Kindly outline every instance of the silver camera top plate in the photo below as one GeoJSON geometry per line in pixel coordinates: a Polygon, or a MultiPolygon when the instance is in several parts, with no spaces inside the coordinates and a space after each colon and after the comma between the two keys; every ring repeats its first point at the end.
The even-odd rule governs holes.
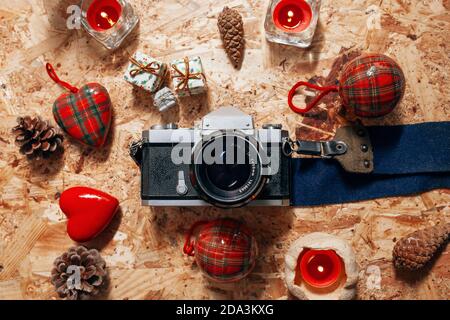
{"type": "Polygon", "coordinates": [[[283,133],[281,127],[271,127],[255,130],[252,116],[246,114],[238,109],[231,107],[223,107],[210,113],[204,117],[201,121],[197,122],[194,128],[187,129],[185,128],[179,128],[173,124],[169,125],[158,125],[154,126],[149,130],[143,131],[143,139],[145,142],[158,143],[196,143],[203,140],[202,138],[208,137],[219,131],[238,131],[245,135],[254,137],[262,143],[274,143],[282,141],[283,133]]]}
{"type": "Polygon", "coordinates": [[[203,118],[200,123],[197,124],[196,127],[202,130],[245,130],[254,129],[254,125],[252,117],[233,107],[222,107],[217,110],[210,113],[203,118]]]}

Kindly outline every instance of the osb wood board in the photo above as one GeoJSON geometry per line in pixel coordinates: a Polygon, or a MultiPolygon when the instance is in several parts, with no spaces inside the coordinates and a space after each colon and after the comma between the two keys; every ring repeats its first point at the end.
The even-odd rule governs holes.
{"type": "Polygon", "coordinates": [[[113,53],[104,50],[82,30],[68,31],[65,27],[65,10],[71,1],[3,1],[0,5],[0,116],[0,240],[0,299],[50,299],[57,298],[49,280],[53,260],[73,244],[65,232],[65,218],[57,204],[58,193],[73,185],[86,185],[109,192],[119,199],[121,210],[109,228],[89,246],[100,249],[108,264],[111,278],[110,290],[102,297],[114,299],[220,299],[291,299],[284,283],[284,256],[291,243],[300,236],[313,231],[329,232],[347,239],[354,247],[361,270],[358,291],[358,299],[448,299],[450,295],[450,253],[446,249],[429,269],[413,277],[396,272],[392,266],[391,253],[395,240],[416,229],[450,221],[450,191],[439,190],[415,196],[311,208],[247,208],[225,211],[210,207],[189,209],[141,207],[139,196],[139,171],[127,154],[127,146],[143,129],[160,122],[177,122],[182,126],[192,126],[194,121],[220,106],[233,105],[254,116],[258,127],[265,123],[282,123],[295,137],[295,132],[303,138],[329,138],[344,120],[338,109],[322,104],[316,117],[303,118],[291,112],[286,105],[287,90],[299,79],[329,79],[334,60],[338,55],[360,50],[383,52],[397,59],[404,70],[407,80],[407,91],[403,102],[392,115],[365,124],[399,124],[450,120],[449,50],[450,4],[449,0],[397,1],[369,0],[323,0],[319,30],[310,49],[302,50],[267,43],[264,38],[263,25],[267,2],[257,0],[131,1],[142,19],[139,27],[123,47],[113,53]],[[10,131],[18,116],[30,114],[50,119],[53,100],[64,91],[49,80],[44,70],[45,61],[52,62],[61,76],[77,86],[95,80],[107,87],[114,103],[114,124],[107,146],[100,150],[89,149],[67,138],[63,157],[43,165],[29,162],[19,154],[10,131]],[[227,216],[243,220],[254,230],[261,251],[254,272],[244,280],[234,284],[219,285],[204,279],[192,259],[183,255],[181,250],[187,228],[196,221],[227,216]],[[151,108],[152,102],[147,93],[135,89],[122,80],[128,53],[140,50],[165,61],[189,55],[201,55],[209,85],[208,96],[184,99],[180,107],[164,115],[151,108]],[[242,70],[234,70],[225,55],[216,26],[217,15],[225,5],[235,8],[244,16],[247,48],[242,70]],[[376,274],[381,274],[381,282],[377,281],[376,274]]]}

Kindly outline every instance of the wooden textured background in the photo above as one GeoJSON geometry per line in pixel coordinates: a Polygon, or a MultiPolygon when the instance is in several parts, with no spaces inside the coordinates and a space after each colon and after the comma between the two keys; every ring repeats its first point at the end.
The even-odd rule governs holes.
{"type": "Polygon", "coordinates": [[[447,249],[427,272],[413,276],[396,273],[392,266],[391,253],[395,240],[415,229],[450,221],[450,190],[439,190],[415,196],[312,208],[248,208],[226,211],[213,208],[141,208],[139,196],[139,171],[127,154],[129,142],[152,124],[171,121],[190,127],[196,119],[221,106],[234,105],[253,115],[258,125],[269,122],[283,123],[294,135],[295,131],[304,138],[332,136],[335,129],[344,120],[334,107],[327,112],[323,105],[318,117],[303,118],[291,112],[286,105],[286,93],[296,81],[313,77],[327,77],[337,55],[355,50],[383,52],[397,59],[404,70],[408,84],[404,100],[394,114],[365,124],[394,124],[450,120],[450,83],[448,74],[450,66],[450,0],[324,0],[318,32],[311,49],[303,50],[266,43],[263,31],[266,0],[159,0],[131,0],[142,21],[125,46],[114,52],[105,51],[82,30],[68,31],[65,27],[65,10],[72,0],[13,0],[0,4],[0,265],[0,299],[52,299],[57,297],[49,280],[53,260],[73,244],[65,232],[65,218],[57,204],[58,193],[73,185],[86,185],[106,191],[120,199],[121,209],[109,229],[88,246],[100,249],[109,266],[111,281],[109,291],[102,297],[113,299],[169,299],[182,298],[205,299],[290,299],[284,283],[284,256],[291,242],[306,233],[314,231],[330,232],[350,241],[356,252],[361,271],[358,292],[358,299],[450,299],[450,254],[447,249]],[[69,139],[65,141],[65,153],[62,158],[45,164],[31,163],[19,154],[10,131],[18,116],[31,114],[50,120],[53,101],[63,90],[48,79],[44,69],[45,61],[53,63],[61,77],[77,85],[92,81],[99,81],[109,90],[114,106],[114,124],[107,146],[101,150],[91,150],[69,139]],[[245,221],[254,231],[260,246],[260,253],[255,270],[248,278],[236,284],[218,285],[204,279],[192,259],[182,255],[183,235],[189,226],[198,219],[231,216],[245,221]],[[209,83],[208,96],[182,100],[181,107],[162,115],[153,109],[150,96],[123,81],[122,76],[127,63],[126,53],[140,50],[165,61],[197,53],[202,58],[209,83]],[[238,9],[244,17],[247,45],[244,64],[240,71],[235,71],[227,60],[216,26],[217,16],[225,5],[238,9]],[[382,281],[377,286],[376,275],[379,271],[382,281]]]}

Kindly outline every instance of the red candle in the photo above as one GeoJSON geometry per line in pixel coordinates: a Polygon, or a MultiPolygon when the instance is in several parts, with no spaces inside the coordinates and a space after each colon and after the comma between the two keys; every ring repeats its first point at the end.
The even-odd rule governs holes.
{"type": "Polygon", "coordinates": [[[334,285],[340,278],[343,271],[343,263],[341,259],[334,250],[319,250],[307,249],[302,254],[300,258],[301,259],[299,265],[301,275],[303,280],[312,287],[319,288],[326,288],[334,285]]]}
{"type": "Polygon", "coordinates": [[[98,31],[103,31],[107,30],[111,28],[116,24],[120,17],[122,12],[122,7],[117,0],[94,0],[89,7],[87,11],[87,20],[92,28],[98,31]]]}
{"type": "Polygon", "coordinates": [[[282,30],[286,32],[291,32],[295,33],[300,32],[304,30],[310,25],[312,18],[312,11],[310,5],[304,0],[281,0],[276,6],[273,13],[273,19],[275,26],[282,30]]]}

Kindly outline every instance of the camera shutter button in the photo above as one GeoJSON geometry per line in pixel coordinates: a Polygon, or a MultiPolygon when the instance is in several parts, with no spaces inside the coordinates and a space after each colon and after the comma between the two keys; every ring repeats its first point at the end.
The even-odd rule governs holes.
{"type": "Polygon", "coordinates": [[[151,126],[151,130],[173,130],[178,129],[178,125],[174,123],[171,123],[167,124],[158,124],[151,126]]]}
{"type": "Polygon", "coordinates": [[[177,124],[173,123],[168,123],[170,124],[166,124],[165,127],[166,130],[174,130],[179,128],[177,124]]]}
{"type": "Polygon", "coordinates": [[[263,124],[263,129],[272,129],[281,130],[282,128],[282,124],[265,124],[264,126],[263,124]]]}
{"type": "Polygon", "coordinates": [[[178,174],[178,184],[176,188],[177,193],[181,196],[186,195],[188,192],[188,188],[185,182],[184,172],[183,171],[179,171],[178,174]]]}

